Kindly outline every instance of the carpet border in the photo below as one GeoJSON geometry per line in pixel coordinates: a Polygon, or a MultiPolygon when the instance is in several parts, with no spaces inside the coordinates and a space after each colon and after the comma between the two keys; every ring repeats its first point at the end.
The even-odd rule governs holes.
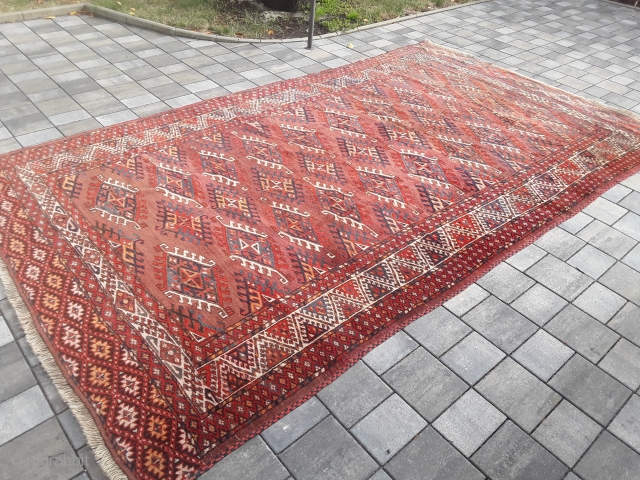
{"type": "MultiPolygon", "coordinates": [[[[57,391],[68,406],[79,423],[82,431],[95,458],[102,470],[110,479],[119,480],[125,480],[129,478],[124,472],[106,444],[96,422],[83,402],[76,393],[62,372],[49,348],[46,344],[36,326],[31,312],[22,298],[4,260],[0,257],[0,279],[5,289],[7,299],[15,312],[29,345],[45,370],[57,391]]],[[[54,413],[54,418],[58,415],[54,413]]]]}

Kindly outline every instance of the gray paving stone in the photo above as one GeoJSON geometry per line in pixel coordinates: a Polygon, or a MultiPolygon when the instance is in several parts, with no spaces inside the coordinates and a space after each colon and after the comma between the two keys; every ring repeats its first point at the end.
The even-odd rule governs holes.
{"type": "Polygon", "coordinates": [[[422,418],[405,402],[399,396],[394,394],[381,404],[351,429],[351,432],[367,450],[380,464],[384,464],[426,426],[427,422],[422,418]]]}
{"type": "Polygon", "coordinates": [[[441,360],[458,375],[470,384],[474,384],[504,358],[505,354],[490,342],[475,332],[473,332],[457,345],[444,355],[441,360]]]}
{"type": "Polygon", "coordinates": [[[575,353],[571,349],[543,330],[539,330],[517,350],[513,353],[512,357],[545,382],[549,380],[557,371],[575,353]]]}
{"type": "Polygon", "coordinates": [[[4,318],[0,317],[0,346],[8,345],[10,343],[14,341],[14,337],[7,324],[4,318]]]}
{"type": "Polygon", "coordinates": [[[579,212],[568,220],[560,224],[559,227],[563,229],[572,234],[576,234],[590,223],[594,219],[583,212],[579,212]]]}
{"type": "Polygon", "coordinates": [[[479,286],[478,284],[474,283],[444,304],[444,307],[451,311],[454,315],[461,316],[468,312],[472,308],[488,297],[490,294],[479,286]]]}
{"type": "Polygon", "coordinates": [[[640,452],[640,397],[633,394],[627,403],[611,423],[608,429],[611,432],[638,452],[640,452]]]}
{"type": "Polygon", "coordinates": [[[363,361],[375,372],[380,375],[419,346],[412,338],[402,331],[400,331],[364,356],[363,361]]]}
{"type": "Polygon", "coordinates": [[[565,230],[558,228],[553,228],[534,243],[539,247],[559,258],[562,260],[566,260],[569,258],[584,246],[585,242],[579,238],[569,233],[565,230]]]}
{"type": "Polygon", "coordinates": [[[397,480],[453,480],[481,480],[486,477],[479,471],[433,429],[429,427],[423,431],[398,453],[386,466],[387,471],[397,480]]]}
{"type": "Polygon", "coordinates": [[[625,264],[618,262],[601,277],[598,281],[620,295],[640,306],[640,273],[634,270],[625,264]]]}
{"type": "Polygon", "coordinates": [[[74,450],[77,450],[87,444],[87,440],[80,425],[69,408],[57,416],[59,422],[71,444],[74,450]]]}
{"type": "Polygon", "coordinates": [[[558,480],[563,479],[568,470],[564,465],[512,422],[507,421],[482,447],[472,458],[473,462],[486,474],[491,478],[497,480],[533,479],[558,480]]]}
{"type": "Polygon", "coordinates": [[[464,321],[502,350],[507,353],[511,353],[537,330],[536,326],[513,309],[499,300],[495,297],[491,296],[476,307],[463,317],[464,321]]]}
{"type": "Polygon", "coordinates": [[[631,394],[629,389],[583,358],[576,355],[571,358],[551,380],[549,385],[603,426],[609,423],[618,411],[625,403],[631,394]]]}
{"type": "Polygon", "coordinates": [[[420,347],[384,374],[383,378],[393,389],[421,415],[431,422],[467,390],[468,386],[439,361],[420,347]]]}
{"type": "Polygon", "coordinates": [[[640,192],[640,174],[636,173],[636,174],[622,181],[621,184],[638,192],[640,192]]]}
{"type": "Polygon", "coordinates": [[[0,472],[0,480],[12,480],[20,478],[35,480],[65,480],[74,477],[83,471],[82,459],[77,456],[55,418],[50,418],[27,432],[0,447],[0,456],[3,460],[0,472]]]}
{"type": "Polygon", "coordinates": [[[639,346],[640,346],[640,307],[637,306],[629,302],[624,306],[608,324],[608,326],[627,339],[639,346]]]}
{"type": "Polygon", "coordinates": [[[579,251],[568,260],[567,263],[594,279],[598,279],[603,274],[615,263],[615,259],[612,257],[590,245],[587,245],[579,251]]]}
{"type": "Polygon", "coordinates": [[[612,228],[597,220],[594,220],[578,233],[578,236],[600,250],[617,259],[621,258],[637,244],[634,240],[621,232],[612,228]]]}
{"type": "Polygon", "coordinates": [[[622,206],[627,209],[632,211],[637,214],[640,214],[640,193],[631,190],[621,185],[618,185],[619,188],[625,189],[631,193],[625,196],[618,204],[622,206]]]}
{"type": "MultiPolygon", "coordinates": [[[[90,445],[84,445],[77,453],[82,462],[84,468],[91,480],[109,480],[109,479],[104,472],[98,463],[93,452],[89,446],[90,445]]],[[[200,477],[205,479],[208,477],[200,477]]]]}
{"type": "Polygon", "coordinates": [[[369,480],[393,480],[389,476],[385,471],[381,469],[376,472],[369,480]]]}
{"type": "Polygon", "coordinates": [[[612,227],[617,230],[638,241],[640,241],[640,216],[632,212],[628,212],[619,220],[612,227]]]}
{"type": "MultiPolygon", "coordinates": [[[[602,193],[602,197],[614,203],[618,203],[631,193],[633,191],[629,188],[623,185],[619,184],[613,187],[603,194],[602,193]]],[[[630,208],[621,203],[622,206],[628,209],[630,208]]]]}
{"type": "Polygon", "coordinates": [[[433,423],[433,427],[446,438],[467,457],[471,456],[507,418],[498,410],[473,390],[469,390],[433,423]]]}
{"type": "Polygon", "coordinates": [[[532,288],[527,291],[514,302],[510,306],[540,326],[545,324],[565,306],[568,302],[540,284],[536,283],[532,288]]]}
{"type": "Polygon", "coordinates": [[[0,445],[3,445],[39,424],[52,417],[53,413],[39,387],[34,386],[12,397],[0,404],[0,445]]]}
{"type": "Polygon", "coordinates": [[[574,300],[581,292],[585,290],[592,281],[589,277],[551,255],[548,255],[542,259],[525,272],[551,290],[567,300],[574,300]]]}
{"type": "Polygon", "coordinates": [[[260,436],[256,436],[224,458],[199,478],[203,480],[215,480],[219,479],[232,480],[239,480],[249,478],[267,478],[275,480],[283,480],[288,478],[289,474],[260,436]]]}
{"type": "Polygon", "coordinates": [[[603,432],[598,438],[576,466],[574,470],[583,480],[618,480],[626,478],[631,479],[636,478],[637,474],[640,470],[640,455],[607,432],[603,432]]]}
{"type": "Polygon", "coordinates": [[[36,385],[35,377],[32,374],[29,367],[16,343],[14,342],[0,347],[0,403],[36,385]]]}
{"type": "Polygon", "coordinates": [[[627,301],[623,298],[599,283],[594,283],[581,294],[573,303],[573,304],[586,312],[598,320],[604,323],[608,322],[627,301]]]}
{"type": "Polygon", "coordinates": [[[283,453],[280,458],[295,478],[315,479],[340,478],[367,479],[377,470],[377,464],[355,440],[344,430],[334,418],[330,416],[325,419],[283,453]]]}
{"type": "Polygon", "coordinates": [[[640,385],[640,348],[623,338],[614,346],[598,365],[602,369],[633,390],[636,390],[640,385]]]}
{"type": "Polygon", "coordinates": [[[572,305],[568,305],[544,327],[544,329],[573,349],[583,355],[590,360],[594,362],[598,362],[618,340],[619,336],[614,332],[582,311],[572,305]]]}
{"type": "Polygon", "coordinates": [[[317,394],[319,398],[342,424],[349,428],[362,418],[392,393],[391,389],[374,373],[362,362],[359,362],[317,394]]]}
{"type": "Polygon", "coordinates": [[[32,371],[44,393],[55,414],[58,414],[69,408],[61,397],[58,390],[53,384],[49,376],[41,365],[38,365],[32,369],[32,371]]]}
{"type": "Polygon", "coordinates": [[[494,295],[508,304],[533,285],[534,282],[516,269],[505,263],[501,263],[484,276],[477,282],[480,286],[494,295]]]}
{"type": "MultiPolygon", "coordinates": [[[[456,317],[444,308],[440,307],[415,321],[405,328],[404,330],[435,356],[440,356],[450,348],[471,332],[471,328],[456,317]]],[[[483,291],[480,287],[476,287],[483,291]]]]}
{"type": "Polygon", "coordinates": [[[531,432],[549,413],[561,399],[561,397],[521,366],[510,358],[506,358],[476,386],[477,391],[492,403],[527,432],[531,432]]]}
{"type": "Polygon", "coordinates": [[[321,402],[315,397],[313,397],[301,405],[261,433],[262,437],[273,451],[277,454],[281,452],[327,416],[329,412],[321,402]]]}
{"type": "Polygon", "coordinates": [[[599,197],[583,210],[584,213],[593,217],[608,225],[612,225],[628,212],[626,209],[612,202],[601,197],[599,197]]]}
{"type": "Polygon", "coordinates": [[[602,428],[595,422],[564,399],[540,425],[533,434],[533,437],[568,466],[573,467],[582,455],[596,438],[602,428]]]}

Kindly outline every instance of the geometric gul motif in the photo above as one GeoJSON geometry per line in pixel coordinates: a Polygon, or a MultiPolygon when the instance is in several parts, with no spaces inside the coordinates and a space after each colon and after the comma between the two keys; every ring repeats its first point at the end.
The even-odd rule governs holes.
{"type": "Polygon", "coordinates": [[[224,154],[204,150],[200,150],[198,153],[200,159],[202,172],[203,175],[225,185],[238,186],[239,183],[235,167],[232,162],[236,160],[232,157],[225,157],[224,154]]]}
{"type": "Polygon", "coordinates": [[[318,243],[318,239],[309,220],[310,214],[307,212],[299,212],[297,208],[284,204],[273,202],[272,207],[276,223],[280,230],[278,235],[289,240],[290,242],[311,250],[319,251],[322,246],[318,243]]]}
{"type": "Polygon", "coordinates": [[[211,241],[211,234],[208,226],[205,220],[206,216],[191,208],[178,203],[168,202],[162,200],[157,203],[157,221],[162,224],[156,226],[156,230],[160,230],[162,234],[172,233],[183,241],[187,241],[199,244],[205,242],[211,241]]]}
{"type": "Polygon", "coordinates": [[[180,302],[195,306],[201,311],[204,307],[208,312],[213,308],[218,309],[218,314],[223,318],[227,317],[227,313],[221,304],[219,289],[220,287],[215,266],[215,262],[206,260],[203,256],[199,256],[186,250],[180,250],[177,246],[172,250],[165,244],[160,244],[160,249],[165,253],[161,256],[156,258],[156,269],[157,277],[164,279],[164,284],[158,286],[168,298],[178,297],[180,302]]]}
{"type": "Polygon", "coordinates": [[[102,217],[118,224],[126,225],[130,223],[137,229],[141,228],[137,221],[140,215],[137,194],[138,196],[138,189],[122,182],[111,178],[105,179],[101,174],[96,177],[102,182],[99,184],[92,184],[89,189],[88,195],[94,198],[94,205],[88,204],[90,211],[100,213],[102,217]]]}
{"type": "Polygon", "coordinates": [[[225,227],[227,243],[230,250],[229,258],[234,261],[238,260],[242,266],[254,270],[261,274],[265,274],[270,277],[274,274],[278,276],[281,283],[288,284],[288,279],[276,269],[276,262],[275,255],[266,234],[257,231],[255,228],[230,220],[228,225],[224,223],[222,217],[216,216],[217,220],[225,227]]]}
{"type": "Polygon", "coordinates": [[[197,196],[201,196],[198,186],[192,177],[191,172],[185,171],[177,167],[171,165],[160,163],[155,163],[152,159],[151,161],[155,166],[155,168],[150,168],[151,180],[152,185],[155,185],[155,190],[163,193],[167,197],[178,202],[188,204],[194,204],[198,209],[203,207],[196,199],[197,196]]]}

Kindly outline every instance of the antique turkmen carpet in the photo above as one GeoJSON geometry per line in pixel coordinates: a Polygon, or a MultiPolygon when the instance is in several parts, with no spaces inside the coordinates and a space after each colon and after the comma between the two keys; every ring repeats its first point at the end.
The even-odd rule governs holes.
{"type": "Polygon", "coordinates": [[[0,179],[0,246],[11,297],[33,345],[82,424],[109,475],[136,478],[188,478],[196,475],[309,397],[410,320],[442,303],[500,260],[529,243],[612,184],[639,169],[640,125],[629,117],[450,50],[424,43],[342,68],[201,103],[186,108],[4,155],[0,179]]]}

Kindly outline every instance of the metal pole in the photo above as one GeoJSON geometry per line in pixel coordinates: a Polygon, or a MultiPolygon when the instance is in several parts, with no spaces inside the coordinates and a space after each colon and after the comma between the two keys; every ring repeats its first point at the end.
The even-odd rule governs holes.
{"type": "Polygon", "coordinates": [[[307,49],[311,49],[312,45],[314,30],[315,15],[316,5],[316,0],[311,0],[310,13],[309,19],[308,34],[308,42],[307,49]]]}

